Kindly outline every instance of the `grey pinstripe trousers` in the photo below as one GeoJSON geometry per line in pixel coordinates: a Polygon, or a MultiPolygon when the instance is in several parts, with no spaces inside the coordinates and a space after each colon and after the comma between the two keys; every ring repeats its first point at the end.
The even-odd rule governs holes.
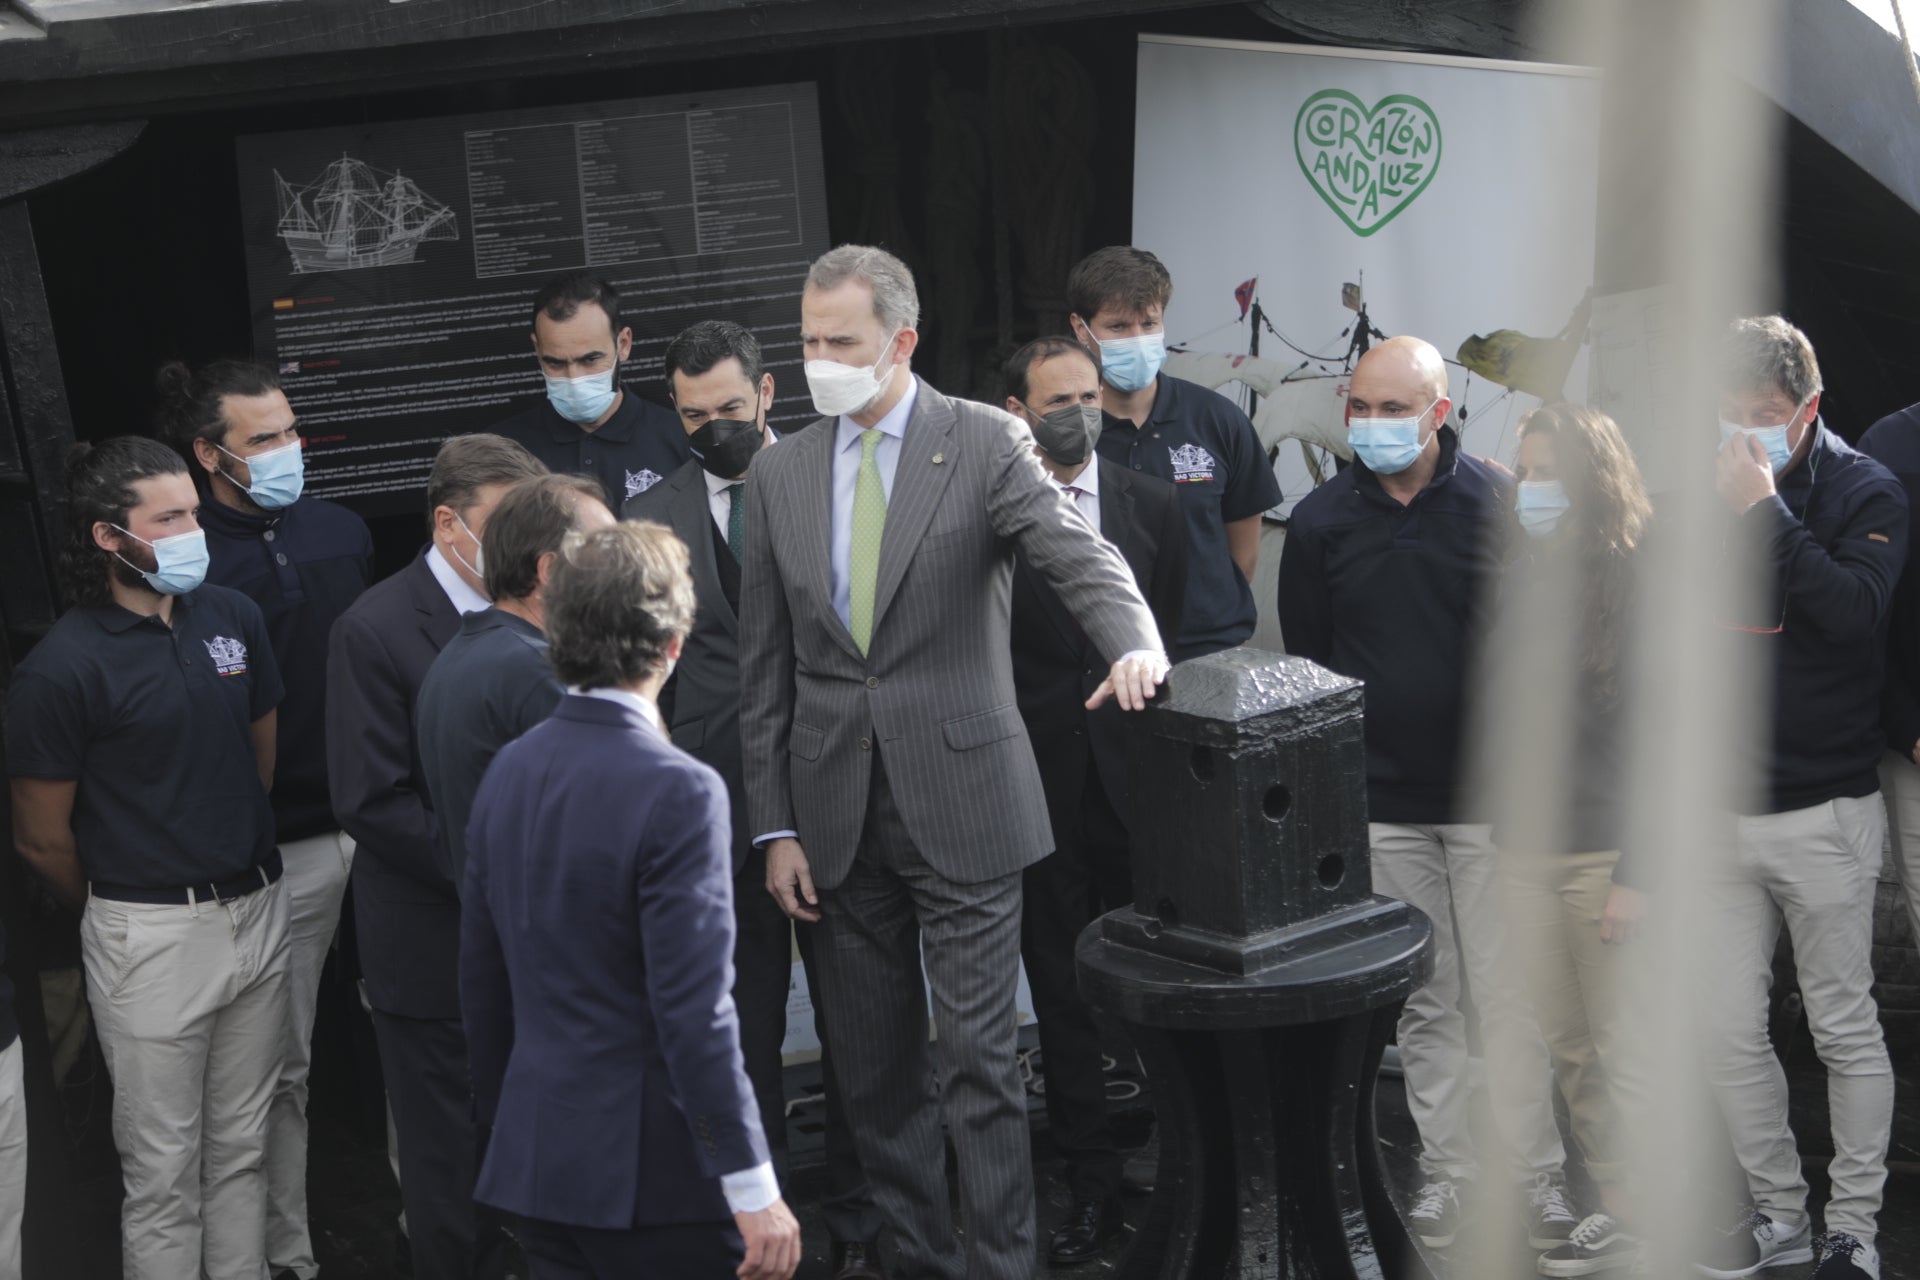
{"type": "Polygon", "coordinates": [[[816,956],[845,1110],[894,1249],[890,1276],[907,1280],[1029,1280],[1036,1262],[1035,1196],[1026,1108],[1016,1065],[1017,996],[1022,872],[967,885],[947,880],[925,863],[907,833],[876,752],[867,813],[853,866],[842,884],[821,893],[823,918],[816,956]],[[964,1256],[954,1237],[934,1073],[937,1066],[939,1098],[955,1145],[965,1232],[964,1256]],[[929,1053],[927,1004],[921,977],[923,955],[939,1036],[929,1053]]]}

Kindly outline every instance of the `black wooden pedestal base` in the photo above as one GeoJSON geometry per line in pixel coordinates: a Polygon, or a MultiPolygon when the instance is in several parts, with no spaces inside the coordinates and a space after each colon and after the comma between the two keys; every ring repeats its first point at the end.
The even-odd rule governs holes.
{"type": "Polygon", "coordinates": [[[1373,1112],[1375,1075],[1402,1001],[1430,972],[1430,925],[1419,912],[1404,908],[1374,917],[1363,938],[1348,937],[1335,955],[1311,946],[1268,972],[1230,976],[1116,945],[1092,925],[1077,947],[1081,981],[1088,1000],[1126,1022],[1139,1050],[1154,1098],[1160,1138],[1159,1168],[1152,1202],[1117,1273],[1127,1280],[1280,1277],[1302,1280],[1427,1280],[1428,1272],[1393,1204],[1377,1143],[1373,1112]]]}

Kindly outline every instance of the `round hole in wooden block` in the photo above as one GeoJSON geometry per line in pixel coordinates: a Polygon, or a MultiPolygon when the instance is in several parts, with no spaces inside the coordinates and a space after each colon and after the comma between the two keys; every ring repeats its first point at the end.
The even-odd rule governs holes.
{"type": "Polygon", "coordinates": [[[1340,854],[1330,854],[1321,859],[1317,867],[1317,876],[1322,886],[1331,889],[1339,886],[1345,878],[1345,860],[1340,854]]]}
{"type": "Polygon", "coordinates": [[[1204,784],[1209,782],[1213,779],[1215,768],[1213,752],[1205,746],[1196,746],[1191,751],[1189,765],[1191,773],[1196,780],[1204,784]]]}
{"type": "Polygon", "coordinates": [[[1275,784],[1267,789],[1262,798],[1262,812],[1268,821],[1278,823],[1284,818],[1290,807],[1291,799],[1289,790],[1283,785],[1275,784]]]}

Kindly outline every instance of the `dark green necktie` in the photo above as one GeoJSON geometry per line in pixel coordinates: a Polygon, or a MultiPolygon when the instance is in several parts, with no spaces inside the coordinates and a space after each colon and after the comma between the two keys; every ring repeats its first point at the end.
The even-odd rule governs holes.
{"type": "Polygon", "coordinates": [[[727,486],[725,490],[729,500],[729,512],[727,530],[728,546],[737,562],[743,558],[744,504],[744,483],[735,483],[727,486]]]}

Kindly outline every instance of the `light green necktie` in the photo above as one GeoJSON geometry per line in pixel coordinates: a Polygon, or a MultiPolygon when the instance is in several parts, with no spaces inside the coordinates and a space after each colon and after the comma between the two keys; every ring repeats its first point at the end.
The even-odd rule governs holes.
{"type": "Polygon", "coordinates": [[[862,453],[853,502],[849,567],[849,606],[851,634],[862,656],[868,652],[873,627],[879,558],[887,501],[875,455],[884,433],[877,429],[866,429],[861,432],[862,453]]]}

